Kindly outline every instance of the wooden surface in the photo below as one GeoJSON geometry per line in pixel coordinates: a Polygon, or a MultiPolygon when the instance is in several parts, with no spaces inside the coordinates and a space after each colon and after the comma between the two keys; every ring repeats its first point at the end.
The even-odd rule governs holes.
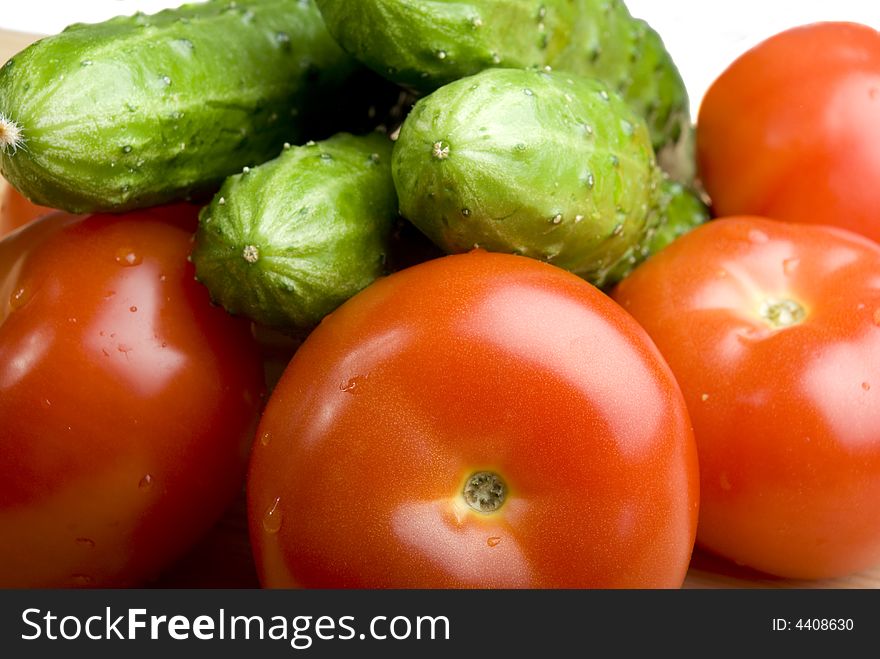
{"type": "MultiPolygon", "coordinates": [[[[247,588],[259,586],[253,565],[248,540],[244,498],[243,494],[203,541],[158,580],[155,587],[210,588],[247,588]]],[[[860,574],[838,579],[818,581],[796,581],[773,578],[735,565],[699,551],[695,553],[685,584],[685,588],[880,588],[880,566],[860,574]]],[[[37,37],[0,29],[0,63],[5,61],[37,37]]]]}

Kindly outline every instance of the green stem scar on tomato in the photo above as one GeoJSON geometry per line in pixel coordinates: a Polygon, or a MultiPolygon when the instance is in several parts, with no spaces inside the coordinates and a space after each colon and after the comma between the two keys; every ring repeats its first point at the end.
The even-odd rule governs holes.
{"type": "Polygon", "coordinates": [[[673,376],[642,329],[610,299],[576,276],[534,259],[480,251],[430,260],[376,281],[325,318],[300,347],[276,386],[257,431],[248,478],[250,535],[261,583],[269,587],[456,587],[681,587],[694,539],[698,500],[696,454],[685,405],[673,376]]]}
{"type": "Polygon", "coordinates": [[[467,480],[463,493],[466,503],[473,509],[479,512],[489,513],[497,511],[504,503],[506,496],[506,485],[499,475],[493,472],[477,472],[467,480]]]}
{"type": "Polygon", "coordinates": [[[786,298],[782,299],[768,298],[762,304],[760,310],[760,315],[774,328],[782,328],[791,326],[800,323],[805,319],[806,313],[805,309],[800,304],[793,300],[786,298]]]}

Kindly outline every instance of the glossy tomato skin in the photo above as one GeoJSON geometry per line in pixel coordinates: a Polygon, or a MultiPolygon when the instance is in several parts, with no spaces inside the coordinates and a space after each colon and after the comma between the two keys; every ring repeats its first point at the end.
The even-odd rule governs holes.
{"type": "Polygon", "coordinates": [[[718,216],[753,214],[781,220],[840,226],[880,241],[880,35],[878,31],[867,26],[849,23],[817,23],[786,31],[768,39],[739,58],[711,85],[700,107],[697,125],[698,170],[718,216]]]}
{"type": "Polygon", "coordinates": [[[698,500],[696,461],[691,428],[678,387],[653,345],[636,323],[593,287],[561,269],[522,257],[476,251],[416,265],[372,284],[322,322],[295,355],[271,397],[257,433],[248,480],[250,532],[261,582],[267,587],[680,587],[684,578],[693,544],[698,500]],[[470,509],[461,493],[470,476],[483,470],[499,475],[508,489],[501,509],[487,514],[470,509]]]}
{"type": "Polygon", "coordinates": [[[263,382],[259,356],[246,323],[210,304],[207,291],[195,281],[192,265],[187,262],[196,209],[180,206],[116,216],[97,215],[84,218],[58,214],[37,221],[0,242],[0,535],[0,587],[130,586],[144,584],[194,543],[219,517],[242,486],[249,444],[260,411],[263,382]]]}
{"type": "Polygon", "coordinates": [[[694,426],[700,460],[701,504],[697,543],[734,561],[783,577],[816,578],[839,576],[880,563],[880,298],[880,248],[870,240],[840,229],[783,223],[759,218],[740,217],[716,220],[688,234],[642,265],[614,291],[614,296],[647,330],[672,368],[685,395],[694,426]],[[774,302],[796,302],[804,318],[793,305],[778,306],[777,325],[772,321],[774,302]]]}

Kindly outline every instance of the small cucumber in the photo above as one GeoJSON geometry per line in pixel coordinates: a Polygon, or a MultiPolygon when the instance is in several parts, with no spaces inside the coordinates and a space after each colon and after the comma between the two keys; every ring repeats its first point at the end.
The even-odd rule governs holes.
{"type": "Polygon", "coordinates": [[[120,17],[98,24],[78,24],[28,47],[0,68],[0,170],[22,193],[39,204],[79,212],[102,210],[118,211],[152,205],[193,194],[212,192],[226,176],[275,156],[285,141],[299,143],[323,130],[339,131],[340,125],[325,126],[329,108],[355,106],[348,84],[365,70],[337,46],[328,33],[313,0],[220,0],[188,5],[149,16],[120,17]]]}
{"type": "Polygon", "coordinates": [[[477,246],[493,251],[512,252],[547,261],[573,272],[598,285],[605,285],[619,263],[640,258],[642,246],[650,238],[660,219],[656,210],[662,178],[644,121],[599,80],[557,72],[550,73],[516,69],[488,69],[474,76],[453,82],[419,101],[404,123],[393,153],[393,173],[402,214],[447,252],[463,252],[477,246]]]}
{"type": "MultiPolygon", "coordinates": [[[[691,127],[686,87],[675,65],[657,33],[644,21],[633,18],[622,0],[357,0],[316,0],[327,25],[339,44],[367,65],[392,80],[427,94],[452,81],[491,67],[542,69],[546,67],[601,78],[622,95],[636,112],[647,121],[655,150],[675,147],[691,127]]],[[[693,166],[677,162],[670,165],[685,175],[692,175],[693,166]]],[[[690,155],[678,153],[679,159],[690,155]]]]}
{"type": "Polygon", "coordinates": [[[198,279],[208,287],[213,299],[232,313],[245,315],[257,323],[295,333],[309,330],[336,307],[383,274],[391,231],[397,215],[397,201],[391,175],[391,142],[386,135],[375,133],[365,136],[337,135],[325,141],[286,148],[278,158],[228,178],[209,206],[202,210],[192,258],[198,279]]]}

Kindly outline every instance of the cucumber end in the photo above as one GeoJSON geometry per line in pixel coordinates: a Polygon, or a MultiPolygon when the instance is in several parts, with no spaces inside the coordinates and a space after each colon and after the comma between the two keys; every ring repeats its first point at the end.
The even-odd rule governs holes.
{"type": "Polygon", "coordinates": [[[24,139],[21,128],[16,122],[8,118],[0,112],[0,150],[4,153],[14,154],[20,148],[24,148],[24,139]]]}

